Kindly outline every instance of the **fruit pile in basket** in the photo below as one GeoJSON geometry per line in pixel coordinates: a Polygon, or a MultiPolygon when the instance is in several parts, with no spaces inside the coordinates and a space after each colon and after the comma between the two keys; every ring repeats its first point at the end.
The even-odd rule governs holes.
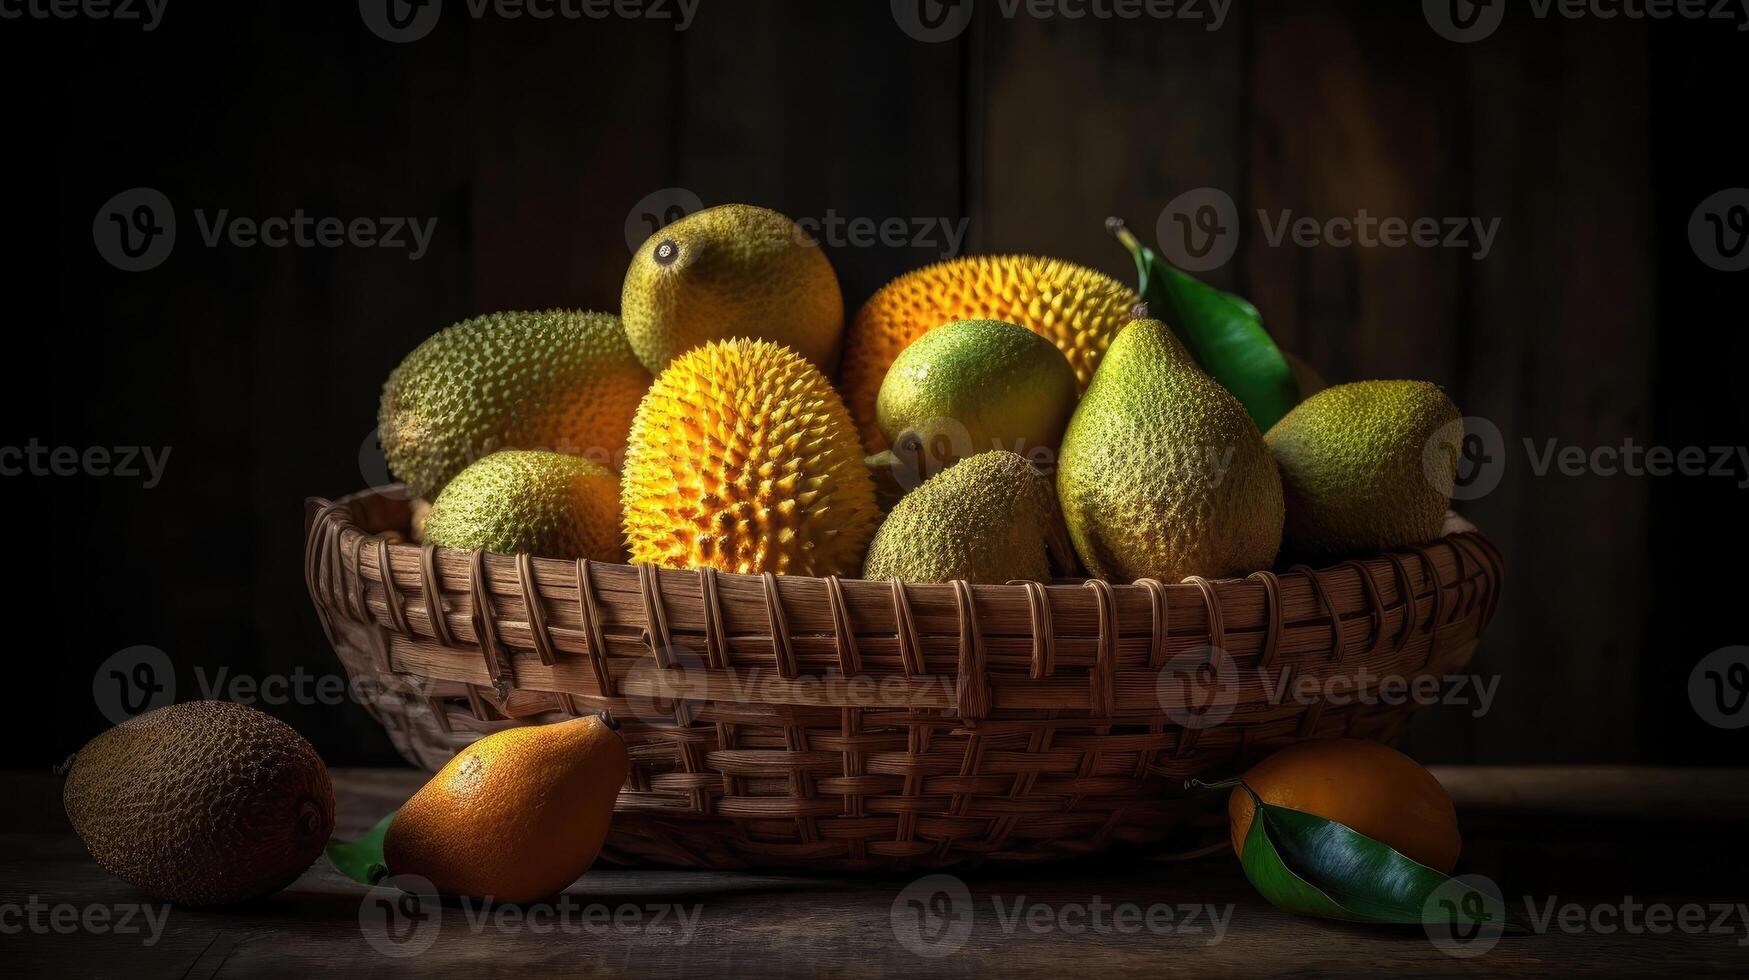
{"type": "Polygon", "coordinates": [[[1458,411],[1435,384],[1379,380],[1329,387],[1274,346],[1252,306],[1169,267],[1113,221],[1142,274],[1139,290],[1067,261],[1027,256],[964,257],[916,270],[879,289],[847,323],[840,288],[828,258],[794,221],[770,209],[734,204],[698,212],[662,228],[638,249],[625,276],[620,315],[562,310],[491,314],[456,324],[425,341],[388,378],[378,432],[390,471],[420,500],[414,535],[435,546],[740,572],[990,583],[1086,575],[1117,581],[1234,576],[1273,566],[1281,552],[1313,560],[1424,543],[1442,532],[1462,432],[1458,411]]]}

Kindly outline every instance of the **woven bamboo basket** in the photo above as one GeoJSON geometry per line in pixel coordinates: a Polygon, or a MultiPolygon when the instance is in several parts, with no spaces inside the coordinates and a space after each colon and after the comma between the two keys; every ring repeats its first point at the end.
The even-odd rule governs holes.
{"type": "Polygon", "coordinates": [[[1501,593],[1502,556],[1481,533],[1455,520],[1434,544],[1315,569],[1302,566],[1223,581],[977,585],[757,576],[454,551],[405,543],[410,509],[397,487],[308,503],[306,581],[328,637],[368,707],[410,762],[434,770],[470,741],[501,728],[605,711],[621,723],[633,761],[603,858],[619,863],[728,868],[908,869],[1073,857],[1116,847],[1167,851],[1214,830],[1209,796],[1185,792],[1186,778],[1226,776],[1285,743],[1327,735],[1396,741],[1414,704],[1403,699],[1278,696],[1283,689],[1333,692],[1368,679],[1446,676],[1467,664],[1501,593]]]}

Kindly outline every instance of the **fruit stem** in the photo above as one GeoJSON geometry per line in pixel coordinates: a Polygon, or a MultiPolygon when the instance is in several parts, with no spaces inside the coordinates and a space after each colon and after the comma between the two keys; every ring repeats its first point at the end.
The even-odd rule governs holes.
{"type": "Polygon", "coordinates": [[[1127,249],[1134,253],[1142,247],[1140,242],[1136,237],[1127,227],[1124,221],[1120,218],[1113,216],[1106,219],[1105,224],[1106,230],[1111,234],[1127,249]]]}
{"type": "Polygon", "coordinates": [[[617,732],[620,730],[620,723],[615,720],[610,711],[604,710],[599,713],[599,717],[609,730],[617,732]]]}
{"type": "Polygon", "coordinates": [[[1227,789],[1245,785],[1242,777],[1233,777],[1228,779],[1212,782],[1208,782],[1198,779],[1187,780],[1184,785],[1186,789],[1216,790],[1227,789]]]}

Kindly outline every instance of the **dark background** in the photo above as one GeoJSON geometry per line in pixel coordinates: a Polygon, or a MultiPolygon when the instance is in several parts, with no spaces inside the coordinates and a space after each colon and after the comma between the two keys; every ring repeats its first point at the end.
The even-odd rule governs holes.
{"type": "MultiPolygon", "coordinates": [[[[1749,739],[1702,724],[1685,693],[1690,668],[1710,651],[1745,640],[1740,557],[1749,532],[1739,478],[1534,475],[1522,444],[1733,446],[1745,443],[1743,316],[1749,273],[1719,273],[1698,260],[1686,229],[1697,204],[1719,190],[1747,185],[1741,100],[1749,37],[1733,23],[1536,19],[1518,4],[1489,39],[1456,45],[1431,30],[1418,3],[1359,0],[1237,1],[1220,31],[1202,21],[1003,18],[997,0],[979,0],[969,30],[942,44],[907,37],[885,0],[705,0],[684,33],[670,20],[474,19],[454,0],[427,38],[391,45],[366,28],[355,3],[202,5],[171,0],[159,27],[85,20],[0,20],[0,79],[5,80],[8,320],[3,444],[173,447],[163,484],[91,476],[0,478],[9,513],[11,704],[35,723],[18,766],[56,761],[106,724],[92,700],[92,670],[115,651],[145,643],[169,652],[185,698],[218,667],[254,676],[336,672],[301,579],[303,498],[358,490],[382,378],[425,335],[475,312],[561,305],[616,309],[634,208],[653,191],[684,187],[707,204],[751,201],[797,216],[969,220],[967,252],[1040,251],[1134,278],[1101,219],[1118,213],[1149,240],[1163,205],[1187,189],[1221,188],[1244,214],[1499,217],[1499,239],[1483,262],[1458,249],[1270,246],[1251,217],[1236,258],[1205,278],[1256,300],[1277,339],[1337,380],[1430,378],[1504,433],[1509,463],[1495,492],[1461,507],[1508,555],[1508,591],[1472,670],[1504,676],[1491,714],[1451,706],[1419,717],[1411,746],[1424,761],[1717,763],[1741,761],[1749,739]],[[250,216],[414,217],[438,222],[426,256],[388,249],[205,247],[193,211],[250,216]],[[93,247],[93,218],[113,194],[157,187],[177,208],[177,248],[153,271],[117,271],[93,247]]],[[[334,765],[391,760],[388,742],[357,707],[264,705],[300,727],[334,765]]],[[[891,276],[940,257],[941,242],[924,248],[829,247],[852,307],[891,276]]]]}

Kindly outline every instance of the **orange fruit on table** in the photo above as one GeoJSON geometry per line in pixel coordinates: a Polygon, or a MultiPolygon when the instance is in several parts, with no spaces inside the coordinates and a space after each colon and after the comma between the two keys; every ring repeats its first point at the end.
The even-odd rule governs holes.
{"type": "Polygon", "coordinates": [[[439,893],[492,899],[501,902],[531,902],[557,894],[588,870],[605,842],[618,792],[628,775],[629,753],[621,736],[601,717],[587,716],[549,725],[517,727],[494,733],[463,749],[398,811],[384,836],[384,858],[390,875],[422,875],[439,893]]]}
{"type": "MultiPolygon", "coordinates": [[[[1417,862],[1449,875],[1455,866],[1461,845],[1454,806],[1444,788],[1426,769],[1409,757],[1381,743],[1354,739],[1336,738],[1301,742],[1278,751],[1259,762],[1243,776],[1244,781],[1265,803],[1305,812],[1337,822],[1389,846],[1417,862]]],[[[1256,810],[1250,794],[1236,786],[1228,800],[1234,850],[1240,857],[1256,810]]]]}

